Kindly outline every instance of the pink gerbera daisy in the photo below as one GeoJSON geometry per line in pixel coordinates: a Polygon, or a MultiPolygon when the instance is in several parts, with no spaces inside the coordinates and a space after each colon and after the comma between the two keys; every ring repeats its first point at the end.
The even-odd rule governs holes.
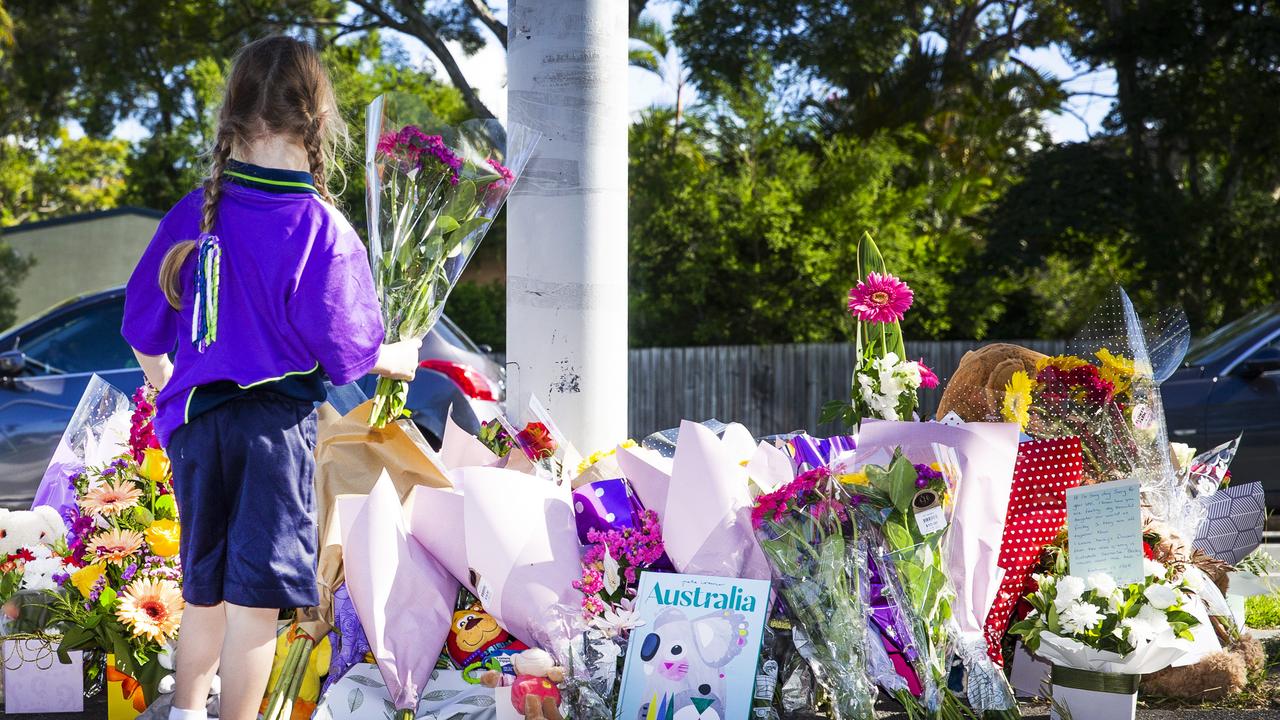
{"type": "Polygon", "coordinates": [[[861,282],[849,292],[848,308],[855,318],[861,321],[871,323],[887,323],[899,321],[912,304],[913,293],[907,284],[892,275],[871,272],[865,281],[861,282]]]}

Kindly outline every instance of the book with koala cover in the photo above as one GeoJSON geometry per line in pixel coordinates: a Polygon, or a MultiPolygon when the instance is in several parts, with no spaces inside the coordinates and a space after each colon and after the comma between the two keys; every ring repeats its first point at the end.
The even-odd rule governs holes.
{"type": "Polygon", "coordinates": [[[635,607],[642,624],[632,630],[624,666],[621,693],[616,712],[616,720],[745,720],[749,717],[764,626],[767,619],[770,587],[769,581],[653,572],[645,572],[640,577],[635,607]]]}

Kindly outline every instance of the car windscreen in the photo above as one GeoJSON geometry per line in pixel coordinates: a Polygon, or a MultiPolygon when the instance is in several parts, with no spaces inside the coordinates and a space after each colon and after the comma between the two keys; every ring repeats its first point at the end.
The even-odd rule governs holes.
{"type": "Polygon", "coordinates": [[[467,336],[446,316],[442,316],[434,329],[447,343],[465,351],[477,354],[483,354],[479,347],[467,336]]]}
{"type": "Polygon", "coordinates": [[[1219,328],[1200,339],[1193,341],[1186,356],[1185,363],[1192,366],[1201,366],[1222,360],[1237,350],[1237,345],[1239,341],[1250,336],[1261,327],[1272,322],[1280,312],[1280,304],[1275,304],[1252,312],[1219,328]]]}

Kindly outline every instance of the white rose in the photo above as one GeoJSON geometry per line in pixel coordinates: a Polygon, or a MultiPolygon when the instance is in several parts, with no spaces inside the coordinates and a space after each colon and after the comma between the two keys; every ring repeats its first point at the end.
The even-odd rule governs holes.
{"type": "Polygon", "coordinates": [[[1180,596],[1174,589],[1167,585],[1162,583],[1149,585],[1144,591],[1144,595],[1153,607],[1160,610],[1165,610],[1180,601],[1180,596]]]}
{"type": "Polygon", "coordinates": [[[1148,558],[1144,558],[1144,571],[1146,576],[1151,577],[1165,577],[1169,569],[1163,564],[1148,558]]]}
{"type": "Polygon", "coordinates": [[[1077,576],[1067,575],[1057,579],[1056,590],[1055,607],[1061,612],[1082,596],[1086,588],[1085,580],[1077,576]]]}
{"type": "Polygon", "coordinates": [[[1172,452],[1177,468],[1181,472],[1186,472],[1190,467],[1190,465],[1196,454],[1196,449],[1184,443],[1172,442],[1170,444],[1172,452]]]}
{"type": "Polygon", "coordinates": [[[1110,574],[1103,572],[1097,572],[1090,575],[1087,580],[1089,588],[1097,592],[1100,596],[1107,597],[1111,596],[1117,589],[1117,585],[1115,580],[1110,574]]]}

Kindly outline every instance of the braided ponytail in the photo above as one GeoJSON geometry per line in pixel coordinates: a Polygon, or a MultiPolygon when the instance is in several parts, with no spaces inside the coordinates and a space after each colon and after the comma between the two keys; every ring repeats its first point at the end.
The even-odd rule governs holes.
{"type": "MultiPolygon", "coordinates": [[[[201,233],[212,233],[217,213],[217,207],[222,194],[222,177],[231,149],[233,133],[223,126],[219,131],[212,153],[209,176],[204,183],[201,233]]],[[[194,251],[197,243],[193,240],[184,240],[173,245],[165,255],[159,271],[159,284],[169,303],[175,309],[180,309],[182,300],[181,270],[188,256],[194,251]]]]}
{"type": "Polygon", "coordinates": [[[308,157],[309,169],[314,185],[322,198],[331,205],[337,203],[328,186],[327,168],[328,166],[322,134],[324,123],[324,115],[314,114],[308,123],[303,136],[303,143],[308,157]]]}

